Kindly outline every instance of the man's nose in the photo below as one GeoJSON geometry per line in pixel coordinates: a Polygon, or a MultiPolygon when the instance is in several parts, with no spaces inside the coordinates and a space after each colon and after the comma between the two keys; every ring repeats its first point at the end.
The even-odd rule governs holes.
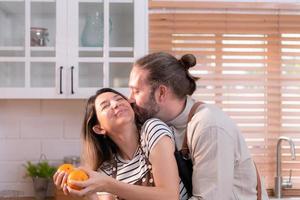
{"type": "Polygon", "coordinates": [[[131,105],[131,103],[135,103],[135,99],[133,97],[133,93],[131,91],[128,98],[128,101],[131,105]]]}

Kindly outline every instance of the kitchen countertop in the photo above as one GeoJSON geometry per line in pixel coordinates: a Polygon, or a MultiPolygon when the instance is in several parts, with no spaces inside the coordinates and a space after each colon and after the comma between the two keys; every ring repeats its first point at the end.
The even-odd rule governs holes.
{"type": "Polygon", "coordinates": [[[270,197],[270,200],[300,200],[300,197],[286,197],[280,198],[270,197]]]}
{"type": "Polygon", "coordinates": [[[272,190],[268,190],[268,193],[270,200],[278,200],[276,199],[281,200],[300,200],[300,189],[296,188],[292,188],[288,189],[283,189],[282,192],[283,197],[281,198],[276,198],[274,195],[274,191],[272,190]]]}
{"type": "MultiPolygon", "coordinates": [[[[33,197],[26,197],[10,198],[2,198],[0,197],[1,200],[35,200],[35,198],[33,197]]],[[[286,197],[280,198],[270,197],[270,200],[300,200],[300,197],[286,197]]],[[[48,197],[50,198],[46,198],[46,200],[60,200],[60,198],[56,199],[55,197],[48,197]]]]}
{"type": "MultiPolygon", "coordinates": [[[[3,197],[0,197],[1,200],[37,200],[33,197],[11,197],[7,198],[3,197]]],[[[44,200],[55,200],[55,198],[53,197],[49,197],[44,200]]]]}
{"type": "MultiPolygon", "coordinates": [[[[33,197],[26,197],[10,198],[2,198],[0,197],[1,200],[17,200],[15,199],[20,200],[35,200],[35,198],[33,197]]],[[[300,200],[300,197],[286,197],[280,198],[270,197],[270,200],[300,200]]],[[[45,199],[48,200],[60,200],[59,196],[58,198],[53,197],[49,197],[45,199]]]]}

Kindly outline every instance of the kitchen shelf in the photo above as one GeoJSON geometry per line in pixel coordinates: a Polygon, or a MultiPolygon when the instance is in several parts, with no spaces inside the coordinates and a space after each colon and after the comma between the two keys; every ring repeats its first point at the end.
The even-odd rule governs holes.
{"type": "Polygon", "coordinates": [[[30,50],[33,51],[55,51],[55,47],[31,47],[30,50]]]}
{"type": "Polygon", "coordinates": [[[133,3],[133,0],[110,0],[110,3],[133,3]]]}
{"type": "MultiPolygon", "coordinates": [[[[135,1],[133,0],[109,0],[110,3],[132,3],[135,1]]],[[[79,3],[103,3],[103,0],[79,0],[79,3]]]]}
{"type": "Polygon", "coordinates": [[[56,62],[56,58],[54,57],[31,57],[30,60],[32,62],[46,62],[44,63],[51,62],[56,62]]]}
{"type": "Polygon", "coordinates": [[[80,0],[77,2],[82,3],[103,3],[103,0],[80,0]]]}
{"type": "Polygon", "coordinates": [[[56,2],[56,0],[31,0],[31,2],[56,2]]]}
{"type": "Polygon", "coordinates": [[[103,48],[101,47],[79,47],[79,51],[86,52],[94,52],[103,51],[103,48]]]}
{"type": "Polygon", "coordinates": [[[108,49],[111,51],[109,52],[132,52],[134,49],[131,47],[112,47],[108,49]]]}
{"type": "Polygon", "coordinates": [[[93,63],[97,62],[95,63],[100,63],[104,62],[104,59],[101,57],[87,57],[85,58],[78,58],[78,62],[81,63],[93,63]]]}
{"type": "Polygon", "coordinates": [[[110,62],[112,63],[117,62],[115,63],[125,62],[132,63],[136,60],[133,58],[129,58],[123,57],[125,58],[121,58],[117,57],[119,58],[110,58],[110,62]]]}
{"type": "Polygon", "coordinates": [[[8,47],[3,46],[1,48],[0,46],[0,51],[23,51],[26,49],[24,47],[20,46],[6,46],[8,47]]]}
{"type": "MultiPolygon", "coordinates": [[[[133,51],[133,47],[110,47],[109,50],[111,52],[131,52],[133,51]]],[[[103,48],[101,47],[81,47],[80,46],[79,51],[88,52],[92,52],[103,51],[103,48]]]]}
{"type": "Polygon", "coordinates": [[[23,57],[0,57],[0,62],[24,62],[27,60],[23,57]]]}

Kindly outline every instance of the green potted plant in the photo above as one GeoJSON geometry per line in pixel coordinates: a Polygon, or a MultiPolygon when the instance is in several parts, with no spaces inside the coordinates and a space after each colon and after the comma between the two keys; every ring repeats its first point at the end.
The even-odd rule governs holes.
{"type": "Polygon", "coordinates": [[[54,174],[56,170],[56,167],[49,165],[48,161],[41,161],[35,164],[29,161],[24,165],[26,169],[26,175],[27,177],[31,177],[33,181],[33,183],[35,194],[35,198],[38,200],[44,200],[46,196],[49,182],[54,174]]]}

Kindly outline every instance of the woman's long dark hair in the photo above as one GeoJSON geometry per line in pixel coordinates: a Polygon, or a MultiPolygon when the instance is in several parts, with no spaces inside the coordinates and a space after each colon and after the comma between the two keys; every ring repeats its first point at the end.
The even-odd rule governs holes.
{"type": "MultiPolygon", "coordinates": [[[[85,114],[83,122],[82,135],[83,147],[81,159],[82,160],[82,164],[96,171],[105,161],[110,161],[114,158],[112,156],[118,152],[118,147],[110,138],[103,135],[98,134],[94,132],[93,127],[99,123],[97,118],[95,106],[95,101],[97,97],[101,94],[105,93],[110,92],[117,94],[127,100],[125,96],[117,91],[110,88],[103,88],[98,90],[95,95],[91,96],[88,100],[86,105],[85,114]]],[[[140,130],[141,125],[136,116],[135,115],[135,119],[138,130],[140,130]]]]}

